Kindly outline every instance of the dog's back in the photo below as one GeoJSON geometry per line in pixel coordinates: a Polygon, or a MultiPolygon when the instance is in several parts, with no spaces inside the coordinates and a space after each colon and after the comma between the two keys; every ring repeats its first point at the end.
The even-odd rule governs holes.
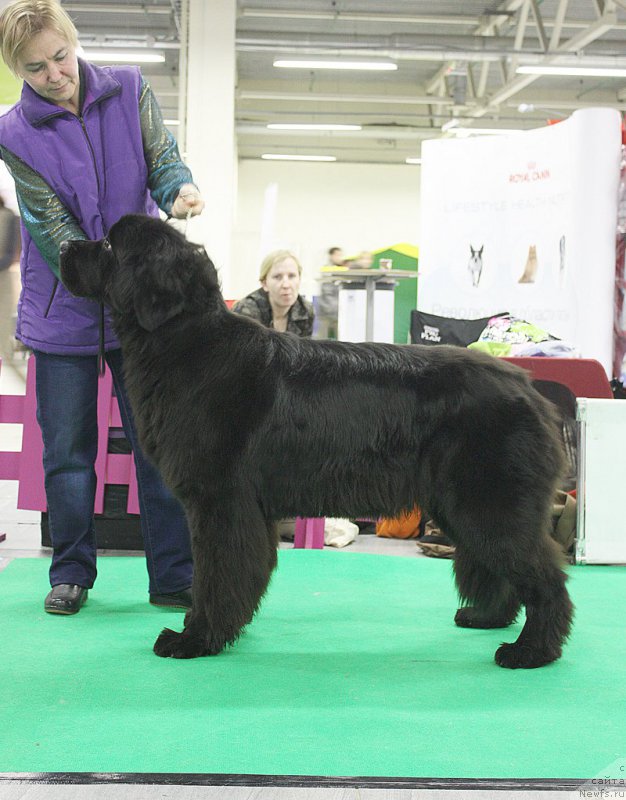
{"type": "Polygon", "coordinates": [[[404,346],[304,341],[289,337],[270,337],[274,349],[265,377],[272,386],[272,400],[249,438],[247,454],[254,463],[263,451],[259,492],[272,500],[268,507],[274,516],[303,513],[347,516],[382,514],[380,488],[385,485],[386,513],[412,507],[417,500],[433,511],[449,482],[461,478],[467,484],[467,459],[473,460],[481,488],[486,474],[491,476],[493,494],[504,493],[514,497],[521,484],[555,482],[563,466],[553,407],[536,392],[522,370],[492,357],[450,347],[404,346]],[[510,463],[516,457],[521,467],[511,474],[510,463]],[[344,487],[354,487],[348,504],[344,487]],[[525,479],[529,463],[533,464],[532,475],[525,479]],[[389,497],[394,496],[394,509],[389,508],[389,497]]]}

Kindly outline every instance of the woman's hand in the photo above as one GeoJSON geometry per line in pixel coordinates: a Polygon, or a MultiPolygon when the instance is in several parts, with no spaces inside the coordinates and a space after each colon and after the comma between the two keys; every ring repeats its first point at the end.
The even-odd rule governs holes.
{"type": "Polygon", "coordinates": [[[192,184],[184,184],[180,189],[171,209],[171,216],[178,219],[183,219],[188,216],[195,216],[201,213],[205,204],[197,187],[192,184]]]}

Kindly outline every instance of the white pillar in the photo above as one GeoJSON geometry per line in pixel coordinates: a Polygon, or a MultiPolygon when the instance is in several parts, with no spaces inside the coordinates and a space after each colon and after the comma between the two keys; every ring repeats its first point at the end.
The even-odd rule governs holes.
{"type": "Polygon", "coordinates": [[[180,91],[185,98],[181,106],[186,115],[181,120],[180,144],[184,159],[190,168],[206,203],[203,214],[190,221],[187,232],[189,239],[203,244],[218,269],[225,297],[229,298],[232,237],[236,196],[236,170],[237,158],[234,121],[236,0],[188,0],[186,20],[187,36],[181,30],[181,58],[180,91]]]}

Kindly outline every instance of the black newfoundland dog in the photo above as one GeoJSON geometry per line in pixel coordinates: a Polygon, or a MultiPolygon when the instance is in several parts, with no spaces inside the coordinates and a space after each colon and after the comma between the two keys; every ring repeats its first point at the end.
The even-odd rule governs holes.
{"type": "Polygon", "coordinates": [[[396,515],[420,504],[456,543],[455,576],[462,604],[455,617],[456,625],[474,628],[508,627],[524,605],[526,621],[517,642],[501,644],[494,657],[499,665],[510,668],[535,668],[558,659],[573,616],[558,549],[549,534],[552,497],[562,466],[561,445],[551,406],[534,390],[524,372],[496,358],[458,348],[306,340],[274,331],[226,310],[214,266],[204,251],[160,219],[128,214],[116,223],[105,240],[68,242],[61,249],[61,275],[71,292],[109,305],[124,354],[128,389],[143,446],[185,508],[190,526],[194,559],[193,602],[181,634],[165,628],[153,647],[157,655],[187,658],[217,653],[235,641],[255,614],[275,566],[277,542],[274,520],[291,516],[371,517],[396,515]]]}

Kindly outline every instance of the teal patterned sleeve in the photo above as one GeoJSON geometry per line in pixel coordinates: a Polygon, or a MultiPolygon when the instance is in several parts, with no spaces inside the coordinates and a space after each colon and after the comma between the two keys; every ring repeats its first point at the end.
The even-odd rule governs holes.
{"type": "Polygon", "coordinates": [[[157,204],[165,213],[169,213],[180,188],[184,184],[193,183],[191,172],[181,160],[176,140],[164,124],[161,110],[148,83],[142,78],[142,84],[139,102],[140,117],[144,151],[149,174],[148,183],[151,195],[157,204]]]}
{"type": "Polygon", "coordinates": [[[15,182],[16,192],[22,220],[34,242],[56,277],[60,279],[59,264],[59,246],[64,241],[72,239],[88,239],[76,220],[41,175],[6,148],[0,146],[0,154],[15,182]]]}

